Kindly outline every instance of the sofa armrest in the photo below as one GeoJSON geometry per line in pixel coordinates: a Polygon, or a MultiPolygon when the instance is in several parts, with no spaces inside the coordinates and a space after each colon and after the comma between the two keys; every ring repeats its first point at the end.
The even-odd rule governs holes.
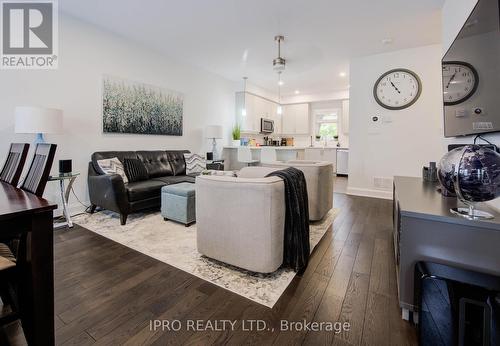
{"type": "Polygon", "coordinates": [[[128,214],[130,211],[127,194],[123,180],[121,176],[117,174],[110,175],[97,173],[94,168],[92,162],[90,162],[88,172],[88,184],[90,201],[93,205],[101,207],[105,209],[117,212],[121,214],[128,214]]]}

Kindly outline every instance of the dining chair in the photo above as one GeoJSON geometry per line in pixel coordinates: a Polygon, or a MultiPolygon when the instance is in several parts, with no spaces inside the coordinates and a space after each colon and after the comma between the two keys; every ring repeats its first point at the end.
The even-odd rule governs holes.
{"type": "MultiPolygon", "coordinates": [[[[27,249],[30,242],[30,235],[24,232],[14,239],[9,239],[8,244],[0,241],[0,296],[4,305],[9,305],[11,309],[11,313],[0,317],[0,327],[22,317],[19,311],[18,290],[19,281],[18,274],[25,269],[28,262],[27,249]]],[[[35,151],[29,170],[20,188],[37,196],[42,197],[49,175],[55,155],[57,144],[37,144],[35,151]]]]}
{"type": "Polygon", "coordinates": [[[54,158],[57,146],[56,144],[48,144],[44,143],[42,144],[37,144],[33,158],[28,172],[20,188],[28,192],[30,192],[40,197],[42,197],[45,187],[47,183],[54,158]]]}
{"type": "Polygon", "coordinates": [[[18,319],[19,317],[17,299],[15,292],[15,287],[12,285],[15,280],[16,273],[18,268],[16,264],[17,260],[8,246],[4,243],[0,243],[0,297],[4,306],[10,306],[10,313],[0,316],[0,327],[10,323],[18,319]]]}
{"type": "Polygon", "coordinates": [[[3,167],[0,173],[0,181],[7,183],[11,185],[17,186],[22,172],[23,170],[29,148],[30,145],[26,143],[11,143],[9,151],[3,167]]]}
{"type": "Polygon", "coordinates": [[[238,147],[237,157],[239,162],[244,163],[249,166],[253,164],[258,163],[259,161],[252,158],[252,153],[250,148],[249,147],[241,146],[243,147],[238,147]]]}

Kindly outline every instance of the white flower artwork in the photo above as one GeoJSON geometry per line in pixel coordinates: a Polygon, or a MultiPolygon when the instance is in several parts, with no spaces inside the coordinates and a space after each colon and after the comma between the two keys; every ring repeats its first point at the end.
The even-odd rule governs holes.
{"type": "Polygon", "coordinates": [[[105,75],[103,79],[103,131],[106,133],[125,133],[138,134],[182,136],[183,130],[183,95],[177,92],[154,86],[105,75]]]}

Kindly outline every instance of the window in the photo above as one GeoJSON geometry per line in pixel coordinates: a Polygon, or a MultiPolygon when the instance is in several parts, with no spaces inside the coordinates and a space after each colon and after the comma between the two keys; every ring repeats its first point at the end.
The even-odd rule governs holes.
{"type": "Polygon", "coordinates": [[[323,139],[333,139],[338,136],[338,118],[339,110],[333,109],[328,110],[317,110],[314,112],[315,116],[315,124],[316,136],[320,136],[323,139]]]}

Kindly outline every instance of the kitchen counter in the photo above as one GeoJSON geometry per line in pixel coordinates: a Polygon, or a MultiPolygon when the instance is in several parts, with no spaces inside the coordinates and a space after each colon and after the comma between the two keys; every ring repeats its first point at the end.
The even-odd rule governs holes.
{"type": "MultiPolygon", "coordinates": [[[[279,150],[297,150],[316,149],[349,149],[347,148],[331,146],[333,147],[320,147],[300,146],[261,146],[259,147],[249,147],[250,149],[255,150],[263,148],[273,148],[279,150]]],[[[224,149],[237,149],[240,147],[236,146],[224,146],[224,149]]]]}
{"type": "MultiPolygon", "coordinates": [[[[258,147],[247,147],[251,150],[253,159],[260,161],[261,149],[264,148],[271,148],[276,150],[276,156],[278,161],[302,160],[325,161],[331,162],[334,166],[334,172],[337,172],[337,154],[342,154],[343,159],[339,161],[341,164],[339,174],[347,174],[347,162],[348,148],[343,147],[329,146],[325,147],[321,146],[317,146],[313,147],[309,146],[260,146],[258,147]]],[[[223,155],[227,169],[232,170],[240,169],[246,165],[238,161],[237,155],[239,146],[224,146],[223,155]]]]}

